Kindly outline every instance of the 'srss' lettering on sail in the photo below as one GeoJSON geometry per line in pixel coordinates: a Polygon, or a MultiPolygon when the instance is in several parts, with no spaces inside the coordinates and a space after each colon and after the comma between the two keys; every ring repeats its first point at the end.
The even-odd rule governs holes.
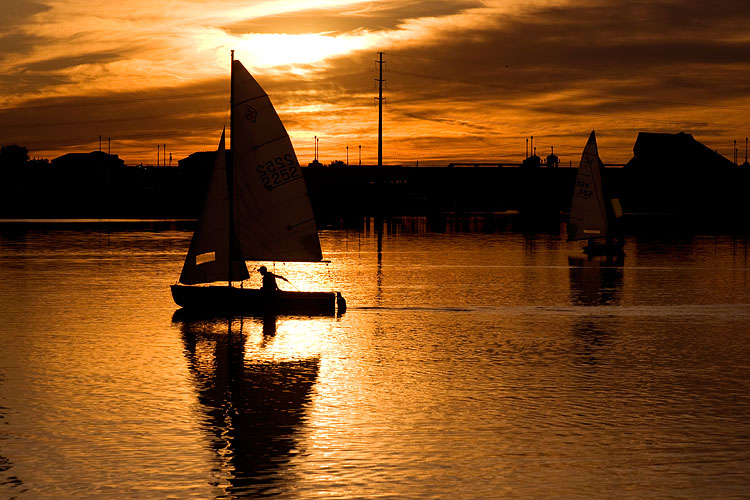
{"type": "Polygon", "coordinates": [[[257,165],[256,170],[259,174],[264,187],[269,190],[273,189],[301,177],[301,171],[297,160],[290,154],[286,154],[282,157],[277,157],[264,163],[257,165]]]}

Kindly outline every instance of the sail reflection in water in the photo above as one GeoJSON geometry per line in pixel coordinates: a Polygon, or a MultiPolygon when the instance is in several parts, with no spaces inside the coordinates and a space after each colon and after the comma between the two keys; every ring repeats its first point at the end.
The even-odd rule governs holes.
{"type": "Polygon", "coordinates": [[[602,261],[576,257],[568,257],[569,266],[570,299],[573,306],[581,306],[599,312],[599,314],[575,314],[571,322],[571,331],[576,342],[572,344],[572,350],[578,357],[581,366],[600,364],[606,356],[606,351],[617,330],[617,319],[602,320],[602,316],[606,316],[607,309],[601,306],[620,306],[623,284],[623,268],[618,266],[609,266],[602,261]]]}
{"type": "Polygon", "coordinates": [[[172,320],[179,324],[182,334],[185,355],[198,392],[199,401],[206,416],[205,428],[210,434],[211,442],[220,464],[221,487],[232,497],[252,497],[272,494],[282,481],[288,480],[290,459],[300,452],[297,436],[304,425],[313,387],[318,376],[319,356],[295,357],[280,357],[267,353],[276,339],[275,317],[201,320],[183,318],[177,313],[172,320]]]}

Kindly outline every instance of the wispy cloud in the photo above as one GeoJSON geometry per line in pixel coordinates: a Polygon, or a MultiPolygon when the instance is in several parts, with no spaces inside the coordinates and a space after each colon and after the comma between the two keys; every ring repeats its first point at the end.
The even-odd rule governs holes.
{"type": "Polygon", "coordinates": [[[229,49],[233,49],[270,93],[303,156],[311,148],[313,135],[324,136],[332,152],[362,144],[365,156],[374,154],[376,112],[373,105],[376,51],[386,52],[386,156],[397,162],[433,155],[426,151],[462,150],[462,154],[484,155],[523,150],[524,138],[534,134],[541,147],[555,146],[555,152],[576,158],[590,129],[597,128],[602,154],[615,163],[626,161],[638,130],[689,131],[712,147],[727,150],[732,138],[748,136],[750,100],[750,15],[745,0],[728,0],[715,5],[698,0],[396,1],[292,1],[270,2],[179,0],[103,1],[94,6],[80,0],[9,1],[8,14],[0,19],[5,35],[0,38],[0,83],[3,87],[0,133],[4,143],[17,141],[52,157],[65,146],[79,147],[101,134],[129,138],[120,153],[131,163],[148,159],[149,142],[170,141],[180,153],[216,146],[213,130],[222,127],[227,113],[229,49]]]}

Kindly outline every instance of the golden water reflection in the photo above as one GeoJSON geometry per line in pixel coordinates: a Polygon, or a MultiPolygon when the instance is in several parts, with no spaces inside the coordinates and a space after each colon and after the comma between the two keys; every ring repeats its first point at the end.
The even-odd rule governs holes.
{"type": "MultiPolygon", "coordinates": [[[[729,238],[705,238],[671,244],[629,238],[627,263],[617,270],[568,260],[581,249],[557,236],[399,232],[378,235],[351,231],[322,231],[322,248],[350,306],[343,317],[251,317],[213,320],[176,317],[168,286],[179,274],[191,232],[171,229],[163,231],[35,231],[3,237],[0,248],[0,337],[0,497],[21,497],[20,488],[29,488],[28,498],[249,498],[272,495],[284,498],[577,498],[640,497],[742,498],[748,488],[750,402],[747,389],[749,352],[750,276],[746,248],[729,238]]],[[[277,265],[280,275],[294,275],[277,265]]]]}
{"type": "Polygon", "coordinates": [[[292,318],[261,317],[208,319],[200,320],[181,318],[178,313],[174,319],[181,329],[185,357],[198,394],[203,429],[210,435],[211,447],[216,454],[218,466],[214,472],[223,495],[242,497],[272,494],[283,483],[288,481],[288,465],[293,456],[303,452],[298,437],[305,425],[312,392],[318,377],[320,357],[316,350],[316,335],[310,333],[312,321],[292,318]]]}

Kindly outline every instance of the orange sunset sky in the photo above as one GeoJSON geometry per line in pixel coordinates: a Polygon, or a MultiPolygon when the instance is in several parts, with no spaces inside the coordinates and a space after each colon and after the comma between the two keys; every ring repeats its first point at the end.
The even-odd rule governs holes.
{"type": "Polygon", "coordinates": [[[127,164],[156,164],[157,146],[164,144],[175,162],[195,151],[215,150],[223,126],[228,124],[230,48],[268,92],[290,134],[302,164],[313,160],[314,135],[320,137],[320,161],[347,160],[356,165],[361,144],[363,164],[377,162],[376,52],[385,53],[384,163],[441,165],[451,161],[521,162],[528,137],[533,135],[538,154],[546,157],[552,145],[564,165],[577,163],[589,132],[595,128],[604,163],[626,163],[638,132],[691,132],[698,140],[732,159],[735,139],[742,163],[750,124],[750,12],[747,0],[628,0],[346,1],[101,0],[3,0],[0,16],[0,143],[26,146],[32,157],[52,158],[68,152],[98,150],[100,135],[127,164]]]}

